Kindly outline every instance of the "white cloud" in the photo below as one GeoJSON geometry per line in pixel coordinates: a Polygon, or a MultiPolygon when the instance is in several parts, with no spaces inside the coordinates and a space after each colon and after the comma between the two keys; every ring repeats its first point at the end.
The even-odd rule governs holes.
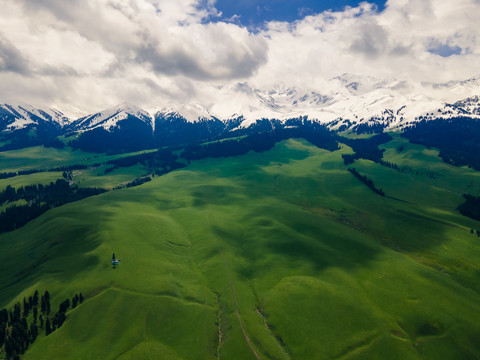
{"type": "Polygon", "coordinates": [[[235,93],[235,83],[247,82],[253,87],[268,89],[276,87],[297,87],[306,91],[334,92],[330,79],[338,75],[349,73],[388,79],[437,82],[465,79],[479,74],[480,48],[480,28],[476,25],[480,14],[480,3],[476,0],[389,0],[385,10],[380,13],[367,2],[340,12],[326,12],[292,23],[271,22],[264,31],[252,34],[245,27],[229,22],[208,22],[220,15],[214,7],[214,0],[36,0],[0,1],[0,101],[20,101],[40,105],[54,105],[89,112],[105,108],[125,100],[149,107],[161,107],[168,104],[199,104],[226,112],[232,100],[232,113],[247,106],[250,97],[235,93]]]}

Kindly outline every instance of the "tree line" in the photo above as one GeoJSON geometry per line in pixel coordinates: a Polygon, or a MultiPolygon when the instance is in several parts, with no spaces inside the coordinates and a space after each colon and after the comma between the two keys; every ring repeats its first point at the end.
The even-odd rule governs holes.
{"type": "MultiPolygon", "coordinates": [[[[50,209],[108,191],[101,188],[87,188],[70,185],[68,180],[71,180],[71,170],[87,169],[88,165],[76,164],[77,165],[61,166],[50,169],[47,171],[63,171],[62,175],[64,179],[60,179],[47,185],[37,184],[23,186],[16,189],[9,185],[0,192],[0,205],[25,199],[27,205],[11,205],[0,213],[0,233],[15,230],[41,215],[50,209]]],[[[107,161],[106,163],[114,166],[106,170],[107,173],[118,167],[129,167],[137,164],[141,164],[159,176],[179,168],[186,167],[184,163],[177,161],[179,157],[166,148],[156,151],[107,161]]],[[[135,187],[151,180],[150,176],[137,178],[127,184],[114,188],[117,189],[135,187]]],[[[24,172],[33,173],[40,172],[41,170],[32,169],[24,172]]],[[[21,171],[16,173],[9,173],[19,175],[21,171]]],[[[98,163],[91,166],[102,165],[98,163]]]]}
{"type": "Polygon", "coordinates": [[[129,167],[138,164],[140,164],[153,171],[158,170],[158,174],[163,174],[185,166],[185,164],[177,161],[180,158],[168,149],[161,149],[153,152],[113,159],[103,163],[95,163],[90,165],[80,164],[67,165],[44,169],[34,169],[22,170],[15,172],[0,172],[0,179],[4,179],[22,175],[26,175],[43,172],[63,172],[62,176],[68,180],[73,170],[83,170],[92,167],[97,167],[103,165],[113,165],[105,170],[105,174],[122,167],[129,167]]]}
{"type": "MultiPolygon", "coordinates": [[[[459,212],[463,215],[472,218],[472,219],[480,221],[480,197],[475,196],[467,194],[463,194],[463,196],[465,200],[465,202],[458,207],[459,212]]],[[[477,232],[478,234],[478,229],[477,232]]]]}
{"type": "Polygon", "coordinates": [[[382,133],[371,137],[363,139],[353,139],[339,136],[339,141],[349,146],[354,150],[355,154],[343,154],[342,157],[344,161],[345,165],[351,164],[357,159],[363,159],[370,160],[376,163],[382,164],[384,149],[379,149],[379,146],[388,142],[392,140],[392,137],[388,134],[382,133]]]}
{"type": "Polygon", "coordinates": [[[8,310],[4,308],[0,310],[0,351],[3,347],[7,360],[19,360],[21,356],[44,330],[46,337],[54,331],[61,327],[67,318],[66,313],[70,307],[73,309],[84,302],[84,298],[82,293],[76,294],[71,299],[66,299],[60,304],[57,312],[51,317],[51,299],[50,294],[47,290],[39,299],[39,293],[37,289],[33,295],[23,299],[23,306],[19,301],[14,305],[13,309],[8,310]]]}
{"type": "Polygon", "coordinates": [[[105,192],[107,190],[100,188],[80,188],[77,186],[70,186],[68,181],[59,178],[56,182],[52,182],[48,185],[37,184],[33,185],[29,185],[16,189],[9,185],[4,190],[0,192],[0,205],[9,202],[14,202],[23,199],[29,203],[26,205],[15,205],[8,207],[0,213],[0,233],[17,229],[52,208],[76,201],[105,192]]]}
{"type": "MultiPolygon", "coordinates": [[[[22,170],[15,172],[0,172],[0,179],[4,179],[13,177],[18,176],[27,175],[44,172],[70,172],[74,170],[78,170],[87,169],[89,165],[79,164],[72,165],[60,166],[56,167],[47,169],[34,169],[22,170]]],[[[98,163],[90,166],[98,166],[102,164],[98,163]]]]}
{"type": "Polygon", "coordinates": [[[347,170],[351,173],[358,179],[374,192],[379,195],[381,196],[385,196],[385,194],[383,190],[376,187],[372,180],[367,177],[368,176],[362,175],[354,168],[350,168],[347,170]]]}
{"type": "Polygon", "coordinates": [[[318,147],[331,151],[339,149],[336,135],[325,126],[314,122],[306,122],[301,126],[292,120],[291,128],[286,122],[285,127],[276,128],[272,128],[264,132],[250,134],[245,136],[240,136],[235,139],[231,139],[203,144],[198,144],[189,146],[184,149],[181,156],[189,161],[201,159],[208,157],[217,158],[244,155],[250,151],[263,152],[272,149],[277,142],[292,138],[303,138],[318,147]]]}
{"type": "Polygon", "coordinates": [[[152,180],[150,176],[143,176],[145,177],[140,177],[135,179],[131,182],[127,183],[123,185],[116,186],[113,190],[117,190],[139,186],[152,180]]]}
{"type": "Polygon", "coordinates": [[[405,129],[402,135],[407,138],[410,142],[415,143],[429,147],[435,147],[439,149],[439,157],[445,162],[457,166],[467,166],[480,171],[480,120],[463,117],[457,117],[449,119],[438,119],[429,121],[423,120],[405,129]]]}
{"type": "Polygon", "coordinates": [[[158,175],[166,173],[185,166],[185,164],[177,161],[180,158],[168,149],[161,149],[153,152],[140,154],[107,161],[106,164],[114,166],[105,170],[105,173],[110,172],[117,168],[133,166],[137,164],[141,164],[146,168],[156,172],[158,175]]]}

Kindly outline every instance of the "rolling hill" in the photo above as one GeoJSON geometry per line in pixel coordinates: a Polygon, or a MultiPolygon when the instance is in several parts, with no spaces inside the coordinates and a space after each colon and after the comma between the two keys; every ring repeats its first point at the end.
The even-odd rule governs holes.
{"type": "MultiPolygon", "coordinates": [[[[353,152],[347,145],[334,151],[322,150],[303,140],[292,139],[279,142],[269,152],[251,152],[240,156],[192,161],[187,167],[169,173],[137,187],[113,191],[55,208],[15,231],[0,235],[0,307],[9,308],[35,291],[50,291],[53,310],[64,300],[82,291],[86,302],[67,311],[64,325],[46,337],[42,332],[21,359],[81,358],[130,359],[471,359],[479,358],[479,238],[471,230],[480,228],[479,222],[461,215],[457,209],[463,193],[480,194],[479,174],[474,169],[454,167],[441,161],[438,152],[395,135],[392,140],[382,145],[384,160],[399,165],[396,169],[359,158],[347,167],[341,156],[353,152]],[[352,167],[368,178],[387,195],[379,196],[347,170],[352,167]],[[122,261],[114,270],[110,261],[112,250],[122,261]]],[[[103,174],[80,170],[86,182],[103,174]]],[[[117,181],[115,169],[105,181],[117,181]]],[[[29,163],[29,153],[22,153],[24,163],[29,163]]],[[[134,177],[144,170],[131,168],[134,177]]]]}

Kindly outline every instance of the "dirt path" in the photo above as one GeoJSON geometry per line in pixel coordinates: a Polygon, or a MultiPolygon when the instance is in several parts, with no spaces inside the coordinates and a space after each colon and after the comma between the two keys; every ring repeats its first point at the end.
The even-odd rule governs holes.
{"type": "Polygon", "coordinates": [[[260,357],[257,352],[253,346],[249,337],[247,333],[244,328],[238,309],[234,284],[232,279],[230,277],[230,273],[229,273],[227,264],[226,259],[222,250],[220,250],[228,275],[230,279],[231,291],[232,289],[233,302],[236,315],[239,322],[240,327],[243,333],[247,343],[252,351],[257,360],[260,360],[260,357]]]}
{"type": "MultiPolygon", "coordinates": [[[[226,258],[221,248],[219,251],[222,257],[227,275],[228,276],[231,288],[235,313],[239,323],[241,329],[246,341],[252,352],[257,360],[261,359],[259,355],[253,345],[243,325],[238,309],[234,284],[230,273],[226,258]]],[[[209,213],[207,213],[207,219],[211,234],[214,236],[211,225],[209,213]]]]}

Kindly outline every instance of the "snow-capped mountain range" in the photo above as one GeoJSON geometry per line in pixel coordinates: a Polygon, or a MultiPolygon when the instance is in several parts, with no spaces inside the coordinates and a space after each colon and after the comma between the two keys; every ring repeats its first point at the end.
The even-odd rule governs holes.
{"type": "Polygon", "coordinates": [[[221,88],[217,101],[211,105],[191,104],[168,104],[168,106],[147,111],[129,103],[124,103],[100,112],[73,119],[56,110],[35,108],[29,105],[9,104],[0,104],[0,131],[9,132],[43,124],[48,124],[70,132],[84,132],[99,128],[109,131],[116,129],[127,119],[139,122],[155,130],[155,122],[162,118],[179,119],[191,122],[214,120],[225,121],[242,118],[241,127],[247,127],[261,118],[283,120],[304,116],[336,128],[343,126],[347,128],[362,124],[383,124],[389,129],[400,128],[420,119],[446,118],[455,116],[480,117],[480,76],[463,81],[443,83],[416,83],[412,81],[380,80],[374,78],[348,74],[333,78],[319,89],[314,91],[298,88],[284,87],[280,85],[268,90],[258,89],[247,83],[239,83],[221,88]]]}
{"type": "Polygon", "coordinates": [[[81,131],[88,130],[100,127],[106,130],[110,130],[116,127],[118,123],[131,117],[140,120],[149,126],[154,127],[154,122],[150,113],[135,106],[127,103],[123,103],[118,106],[108,109],[104,111],[83,117],[80,118],[68,124],[68,129],[75,131],[81,131]]]}
{"type": "Polygon", "coordinates": [[[43,123],[55,126],[60,128],[68,125],[71,121],[68,117],[58,110],[52,109],[40,109],[26,104],[18,105],[0,104],[0,129],[3,131],[12,131],[25,128],[30,125],[39,125],[43,123]]]}

